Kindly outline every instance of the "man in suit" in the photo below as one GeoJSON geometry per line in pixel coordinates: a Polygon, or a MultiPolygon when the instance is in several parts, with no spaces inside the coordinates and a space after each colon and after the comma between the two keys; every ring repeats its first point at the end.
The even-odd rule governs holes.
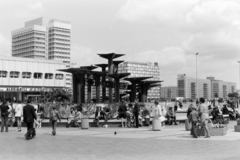
{"type": "Polygon", "coordinates": [[[34,122],[34,118],[36,121],[36,116],[35,109],[31,104],[31,99],[29,99],[27,100],[27,104],[23,109],[23,114],[24,122],[26,123],[27,129],[27,133],[25,135],[26,139],[29,139],[35,136],[36,135],[35,130],[33,127],[34,122]]]}
{"type": "Polygon", "coordinates": [[[137,100],[136,99],[135,104],[133,109],[133,113],[135,118],[136,126],[134,127],[138,128],[139,126],[139,121],[138,117],[139,119],[139,114],[140,108],[137,100]]]}

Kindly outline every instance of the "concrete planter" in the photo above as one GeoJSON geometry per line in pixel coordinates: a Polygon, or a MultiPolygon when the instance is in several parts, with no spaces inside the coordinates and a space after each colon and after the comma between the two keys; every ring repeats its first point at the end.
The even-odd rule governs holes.
{"type": "MultiPolygon", "coordinates": [[[[217,128],[211,127],[207,128],[209,129],[209,135],[212,136],[223,136],[227,134],[228,127],[227,123],[224,128],[217,128]]],[[[197,134],[200,136],[205,136],[205,132],[203,128],[203,126],[201,129],[197,129],[197,134]]]]}
{"type": "Polygon", "coordinates": [[[81,129],[89,129],[89,116],[83,115],[81,119],[81,129]]]}
{"type": "Polygon", "coordinates": [[[152,124],[152,130],[155,131],[160,131],[162,126],[161,124],[161,120],[159,119],[153,119],[152,124]]]}
{"type": "Polygon", "coordinates": [[[185,121],[185,127],[186,131],[190,131],[192,126],[190,122],[189,124],[189,120],[187,118],[185,121]]]}
{"type": "Polygon", "coordinates": [[[235,132],[240,132],[240,125],[235,125],[234,128],[235,132]]]}

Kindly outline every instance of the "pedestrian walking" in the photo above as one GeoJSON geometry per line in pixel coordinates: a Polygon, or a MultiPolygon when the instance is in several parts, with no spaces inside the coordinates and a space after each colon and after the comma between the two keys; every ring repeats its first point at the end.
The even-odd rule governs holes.
{"type": "Polygon", "coordinates": [[[26,132],[25,137],[27,140],[32,138],[36,136],[36,132],[34,128],[33,129],[34,121],[35,119],[36,121],[36,117],[35,108],[34,109],[33,105],[31,105],[31,99],[29,99],[27,100],[27,104],[23,109],[23,114],[24,122],[26,123],[27,129],[27,134],[26,132]]]}
{"type": "Polygon", "coordinates": [[[17,126],[19,128],[15,131],[20,132],[21,130],[21,118],[23,114],[23,107],[20,100],[17,102],[17,104],[15,110],[15,118],[17,122],[17,126]]]}
{"type": "Polygon", "coordinates": [[[199,114],[196,110],[198,109],[194,106],[192,106],[191,109],[191,111],[188,117],[189,122],[192,124],[191,132],[194,138],[198,138],[198,135],[196,130],[198,121],[199,121],[199,114]]]}
{"type": "Polygon", "coordinates": [[[60,115],[59,117],[58,111],[57,111],[55,106],[53,106],[51,111],[50,114],[50,121],[52,128],[52,135],[54,135],[55,137],[56,133],[57,121],[58,119],[60,123],[61,122],[60,115]]]}
{"type": "Polygon", "coordinates": [[[8,133],[8,119],[9,109],[10,109],[8,105],[8,103],[5,99],[0,107],[1,113],[1,132],[3,132],[4,130],[4,126],[5,128],[6,133],[7,131],[8,133]]]}

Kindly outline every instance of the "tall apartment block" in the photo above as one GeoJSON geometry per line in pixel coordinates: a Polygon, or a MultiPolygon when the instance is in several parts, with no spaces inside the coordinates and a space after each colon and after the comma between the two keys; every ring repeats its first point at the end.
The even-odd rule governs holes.
{"type": "MultiPolygon", "coordinates": [[[[154,77],[146,80],[150,81],[160,81],[160,74],[159,67],[157,62],[152,63],[150,62],[146,63],[142,62],[136,62],[126,61],[120,64],[119,63],[118,73],[130,73],[132,74],[128,77],[154,77]]],[[[148,90],[148,100],[155,99],[159,99],[160,97],[160,85],[156,87],[154,87],[148,90]]]]}
{"type": "MultiPolygon", "coordinates": [[[[15,57],[32,58],[37,59],[41,59],[56,60],[61,61],[66,64],[66,67],[70,67],[70,56],[71,51],[70,47],[71,41],[71,26],[70,22],[42,17],[29,21],[25,22],[25,27],[12,31],[12,56],[15,57]]],[[[71,87],[71,74],[67,74],[66,81],[66,87],[71,87]]]]}
{"type": "Polygon", "coordinates": [[[163,87],[162,85],[161,90],[160,94],[161,93],[160,97],[162,98],[169,99],[176,98],[177,97],[177,93],[178,89],[176,86],[167,86],[163,87]]]}
{"type": "Polygon", "coordinates": [[[207,77],[207,79],[202,79],[198,78],[196,81],[196,78],[188,77],[187,78],[186,74],[180,74],[182,75],[178,75],[177,80],[178,93],[178,97],[190,98],[193,99],[201,97],[203,97],[207,99],[211,99],[215,97],[215,95],[222,98],[227,98],[229,93],[237,92],[236,91],[236,83],[232,82],[227,82],[220,80],[215,80],[215,78],[213,77],[207,77]]]}

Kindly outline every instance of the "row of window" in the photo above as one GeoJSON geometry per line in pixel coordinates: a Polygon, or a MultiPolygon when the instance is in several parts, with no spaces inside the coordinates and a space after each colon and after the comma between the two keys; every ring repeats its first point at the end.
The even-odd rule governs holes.
{"type": "Polygon", "coordinates": [[[31,36],[45,36],[45,34],[43,33],[27,33],[29,34],[25,34],[20,36],[14,36],[13,39],[18,39],[31,36]]]}
{"type": "Polygon", "coordinates": [[[50,28],[49,33],[51,33],[55,31],[55,32],[58,31],[56,32],[66,33],[70,33],[70,30],[66,30],[58,29],[51,29],[50,28]]]}
{"type": "MultiPolygon", "coordinates": [[[[16,71],[10,71],[9,76],[11,78],[19,78],[20,76],[20,72],[16,71]]],[[[25,78],[30,79],[32,77],[32,73],[30,72],[22,72],[22,78],[25,78]]],[[[36,79],[42,79],[43,75],[43,73],[35,72],[33,74],[33,78],[36,79]]],[[[45,73],[44,76],[45,79],[52,79],[54,78],[54,74],[50,73],[45,73]]],[[[6,71],[0,71],[0,77],[5,78],[7,78],[8,74],[8,72],[6,71]]],[[[64,76],[63,74],[55,74],[55,79],[62,80],[64,76]]]]}
{"type": "Polygon", "coordinates": [[[70,57],[58,56],[49,56],[50,59],[70,59],[70,57]]]}
{"type": "Polygon", "coordinates": [[[14,46],[13,44],[12,48],[16,48],[23,47],[31,45],[31,46],[36,45],[43,45],[44,47],[45,43],[43,42],[30,42],[26,43],[17,45],[14,46]]]}
{"type": "Polygon", "coordinates": [[[58,47],[49,47],[49,50],[55,50],[56,49],[61,50],[65,50],[70,51],[70,48],[66,48],[58,47]]]}
{"type": "Polygon", "coordinates": [[[45,55],[45,51],[26,51],[28,52],[16,53],[14,51],[12,56],[19,57],[20,55],[20,57],[28,55],[32,55],[36,54],[41,55],[45,55]],[[15,54],[14,55],[14,53],[15,53],[15,54]]]}
{"type": "Polygon", "coordinates": [[[70,35],[66,35],[58,34],[51,34],[49,35],[50,39],[52,37],[58,36],[59,37],[63,37],[70,38],[70,35]]]}
{"type": "Polygon", "coordinates": [[[45,47],[39,46],[31,46],[29,47],[18,49],[13,50],[15,49],[12,50],[18,52],[22,51],[34,49],[40,49],[45,50],[45,47]]]}
{"type": "Polygon", "coordinates": [[[18,40],[14,40],[12,41],[14,45],[15,44],[22,42],[33,41],[45,41],[45,38],[41,38],[31,37],[33,38],[29,38],[18,40]]]}
{"type": "Polygon", "coordinates": [[[56,54],[69,55],[70,55],[70,52],[61,52],[53,51],[48,53],[50,54],[48,55],[56,54]]]}
{"type": "Polygon", "coordinates": [[[54,43],[49,43],[49,46],[59,45],[60,46],[69,46],[70,48],[70,44],[62,43],[58,43],[54,42],[56,43],[52,42],[54,43]]]}
{"type": "Polygon", "coordinates": [[[57,41],[62,42],[69,42],[70,44],[70,40],[58,38],[49,38],[49,42],[57,41]]]}

